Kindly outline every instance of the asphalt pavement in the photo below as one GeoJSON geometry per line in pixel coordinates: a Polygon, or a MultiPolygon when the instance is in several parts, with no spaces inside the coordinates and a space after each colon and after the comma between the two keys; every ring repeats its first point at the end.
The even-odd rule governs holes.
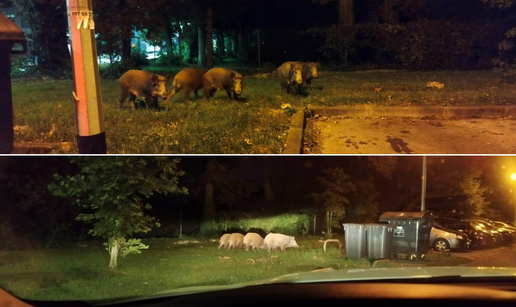
{"type": "Polygon", "coordinates": [[[512,118],[477,118],[455,119],[418,118],[396,117],[369,117],[363,118],[335,116],[323,117],[308,119],[313,121],[312,129],[318,133],[312,133],[321,154],[417,154],[516,154],[516,120],[512,118]]]}

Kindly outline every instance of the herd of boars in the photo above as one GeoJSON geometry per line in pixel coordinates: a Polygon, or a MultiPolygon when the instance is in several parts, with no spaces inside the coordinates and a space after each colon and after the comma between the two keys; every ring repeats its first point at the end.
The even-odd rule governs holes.
{"type": "Polygon", "coordinates": [[[222,247],[227,247],[228,250],[232,248],[244,248],[247,252],[251,246],[253,250],[258,249],[265,249],[270,252],[272,250],[278,248],[283,252],[286,248],[293,247],[299,247],[294,237],[281,234],[277,233],[269,233],[264,239],[257,233],[250,232],[245,235],[238,233],[229,233],[222,235],[219,241],[219,249],[222,247]]]}
{"type": "MultiPolygon", "coordinates": [[[[231,69],[225,68],[213,68],[207,71],[203,69],[191,68],[183,68],[174,78],[171,87],[170,93],[167,92],[167,77],[145,71],[137,70],[129,70],[118,79],[120,86],[119,107],[122,108],[125,100],[128,95],[132,108],[135,109],[135,101],[137,97],[144,97],[147,108],[157,108],[159,96],[165,101],[164,105],[168,107],[170,99],[177,93],[182,90],[184,91],[185,101],[189,101],[192,90],[198,100],[198,90],[203,89],[203,95],[206,100],[212,98],[217,90],[225,90],[229,98],[238,100],[243,90],[243,76],[239,73],[231,69]]],[[[292,94],[300,93],[304,82],[310,88],[312,79],[318,78],[318,71],[319,63],[290,61],[282,64],[277,70],[281,88],[292,94]]]]}

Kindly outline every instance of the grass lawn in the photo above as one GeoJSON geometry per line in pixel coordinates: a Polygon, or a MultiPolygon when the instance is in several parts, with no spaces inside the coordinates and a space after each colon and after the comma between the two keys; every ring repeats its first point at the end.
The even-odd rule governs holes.
{"type": "MultiPolygon", "coordinates": [[[[280,154],[285,146],[291,116],[295,110],[302,110],[307,106],[376,105],[393,106],[445,105],[516,105],[516,84],[501,83],[496,74],[490,71],[469,72],[321,72],[319,79],[313,81],[313,88],[302,96],[293,97],[280,92],[278,77],[249,77],[244,82],[243,101],[230,101],[224,91],[218,91],[214,100],[208,102],[201,99],[190,103],[184,103],[182,91],[172,98],[171,108],[157,111],[148,111],[144,109],[131,110],[127,101],[125,109],[118,109],[118,84],[116,80],[101,80],[104,117],[108,153],[115,154],[280,154]],[[435,81],[445,84],[443,89],[426,88],[429,81],[435,81]],[[281,109],[284,103],[291,104],[291,109],[281,109]]],[[[42,80],[14,80],[13,85],[13,101],[15,109],[15,142],[74,142],[76,131],[74,103],[72,99],[73,82],[69,80],[60,81],[42,80]]],[[[62,153],[78,153],[74,145],[70,152],[62,153]]]]}
{"type": "MultiPolygon", "coordinates": [[[[296,238],[300,248],[296,249],[288,249],[284,252],[274,251],[270,254],[263,250],[252,251],[217,249],[218,243],[199,239],[199,243],[178,244],[179,239],[147,239],[142,241],[151,246],[139,255],[130,255],[125,258],[119,258],[119,268],[113,271],[108,268],[108,252],[102,248],[101,243],[90,243],[89,246],[65,249],[29,251],[0,251],[0,286],[21,298],[44,300],[87,300],[128,297],[155,293],[180,287],[208,285],[226,285],[260,280],[296,272],[303,272],[330,267],[334,269],[361,268],[368,268],[372,265],[367,259],[353,260],[344,258],[336,246],[329,246],[326,254],[316,236],[307,238],[296,238]]],[[[460,262],[454,256],[443,258],[433,256],[428,259],[428,265],[446,265],[460,262]]],[[[381,266],[410,266],[410,264],[387,264],[381,266]]]]}

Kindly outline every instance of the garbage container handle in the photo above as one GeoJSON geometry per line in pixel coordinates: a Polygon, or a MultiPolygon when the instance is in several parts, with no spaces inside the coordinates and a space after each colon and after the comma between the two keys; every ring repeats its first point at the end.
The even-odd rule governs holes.
{"type": "Polygon", "coordinates": [[[22,50],[19,50],[11,49],[11,54],[23,54],[27,53],[28,49],[27,45],[27,41],[25,40],[19,40],[14,42],[13,46],[14,48],[14,45],[19,44],[22,46],[22,50]]]}

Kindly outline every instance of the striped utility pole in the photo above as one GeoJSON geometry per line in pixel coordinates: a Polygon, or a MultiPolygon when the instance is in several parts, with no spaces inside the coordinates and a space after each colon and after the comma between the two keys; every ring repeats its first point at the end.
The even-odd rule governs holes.
{"type": "Polygon", "coordinates": [[[106,138],[104,130],[104,122],[102,107],[102,102],[95,36],[95,24],[93,18],[92,4],[90,0],[66,0],[67,6],[69,31],[71,42],[71,49],[75,88],[73,95],[76,107],[77,134],[77,141],[80,154],[106,154],[106,138]]]}

